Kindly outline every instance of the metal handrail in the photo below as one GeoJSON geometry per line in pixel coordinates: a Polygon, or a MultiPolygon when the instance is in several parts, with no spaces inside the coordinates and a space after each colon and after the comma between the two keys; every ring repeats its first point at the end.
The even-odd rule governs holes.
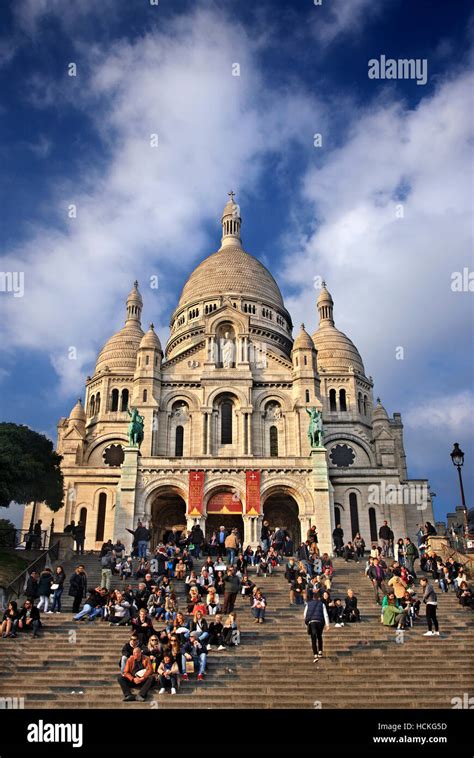
{"type": "Polygon", "coordinates": [[[4,588],[4,596],[7,603],[14,594],[18,597],[22,595],[26,577],[28,575],[35,570],[41,571],[45,567],[48,557],[52,560],[57,560],[59,549],[59,541],[58,541],[33,562],[8,584],[6,588],[4,588]]]}
{"type": "MultiPolygon", "coordinates": [[[[14,529],[6,527],[0,527],[0,543],[2,547],[11,547],[17,549],[21,545],[25,544],[25,550],[29,539],[31,536],[31,542],[36,542],[38,535],[33,535],[29,529],[14,529]],[[2,536],[11,536],[11,544],[3,544],[2,536]]],[[[30,545],[34,549],[46,549],[46,545],[48,540],[48,530],[46,529],[41,530],[41,535],[39,545],[30,545]]]]}

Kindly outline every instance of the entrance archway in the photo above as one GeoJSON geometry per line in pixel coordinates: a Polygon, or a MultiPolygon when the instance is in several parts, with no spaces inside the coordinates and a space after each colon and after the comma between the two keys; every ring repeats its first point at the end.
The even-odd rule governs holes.
{"type": "Polygon", "coordinates": [[[301,542],[301,528],[299,518],[299,509],[296,500],[290,495],[285,492],[275,492],[266,499],[263,506],[263,518],[269,522],[270,527],[275,528],[279,527],[285,530],[290,536],[295,550],[301,542]]]}
{"type": "Polygon", "coordinates": [[[162,541],[166,541],[170,532],[174,528],[179,536],[182,531],[186,529],[186,505],[182,496],[173,490],[161,491],[155,498],[151,507],[151,515],[150,530],[152,534],[151,541],[152,548],[162,541]]]}
{"type": "Polygon", "coordinates": [[[244,525],[242,516],[243,510],[243,505],[236,492],[227,487],[214,491],[207,501],[206,534],[206,540],[211,537],[213,531],[218,531],[220,526],[224,526],[227,532],[236,527],[237,528],[241,542],[244,538],[244,525]]]}

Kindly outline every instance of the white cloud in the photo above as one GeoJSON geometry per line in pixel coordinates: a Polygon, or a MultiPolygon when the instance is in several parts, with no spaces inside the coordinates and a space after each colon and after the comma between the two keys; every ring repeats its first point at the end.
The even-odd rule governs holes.
{"type": "Polygon", "coordinates": [[[309,170],[306,177],[304,197],[313,209],[316,224],[314,232],[299,242],[300,253],[290,255],[285,271],[287,280],[302,288],[303,294],[287,301],[296,323],[315,311],[315,292],[308,284],[316,274],[325,278],[335,300],[336,325],[348,333],[360,349],[367,370],[381,382],[383,398],[387,387],[405,381],[405,386],[423,376],[423,382],[437,382],[436,372],[426,375],[426,365],[443,349],[442,359],[447,362],[455,355],[466,362],[466,347],[471,341],[471,299],[469,293],[453,293],[450,288],[452,272],[471,265],[471,203],[470,171],[473,130],[470,115],[473,75],[464,72],[443,83],[432,97],[425,97],[414,110],[405,109],[400,103],[384,100],[356,117],[348,138],[340,148],[329,154],[321,168],[309,170]],[[404,360],[397,360],[395,350],[400,346],[405,349],[404,360]],[[397,205],[403,203],[404,218],[397,218],[397,205]]]}
{"type": "MultiPolygon", "coordinates": [[[[82,158],[83,172],[77,181],[63,181],[54,194],[60,228],[36,228],[30,242],[4,256],[3,270],[25,272],[25,297],[4,300],[8,318],[0,326],[4,346],[45,349],[61,377],[61,390],[66,393],[82,389],[83,375],[101,343],[123,324],[124,308],[119,308],[135,278],[141,280],[145,303],[144,320],[164,325],[176,304],[170,293],[170,277],[178,269],[184,282],[193,264],[216,247],[220,236],[219,217],[229,188],[236,190],[241,204],[256,188],[267,154],[292,140],[306,140],[315,118],[315,104],[295,90],[282,92],[268,91],[259,73],[253,41],[236,23],[217,13],[199,11],[168,24],[164,33],[153,32],[133,42],[119,41],[107,49],[89,49],[89,69],[54,93],[56,105],[71,100],[90,115],[105,144],[108,157],[101,166],[93,166],[86,152],[82,158]],[[160,288],[156,293],[145,286],[153,274],[159,274],[160,288]],[[204,225],[212,220],[214,224],[213,242],[207,238],[204,225]],[[77,218],[67,218],[68,205],[77,205],[77,218]],[[232,76],[232,63],[240,63],[241,77],[232,76]],[[158,134],[159,147],[150,147],[150,134],[158,134]],[[68,360],[69,347],[77,348],[77,360],[68,360]]],[[[37,86],[41,90],[49,84],[38,79],[37,86]]]]}
{"type": "Polygon", "coordinates": [[[464,433],[471,426],[474,415],[474,391],[464,390],[451,395],[439,395],[418,403],[410,408],[406,418],[406,425],[414,429],[421,429],[429,430],[430,434],[437,430],[440,436],[447,435],[451,437],[464,433]]]}
{"type": "MultiPolygon", "coordinates": [[[[321,5],[315,5],[313,29],[320,43],[328,45],[341,36],[348,34],[357,34],[360,28],[368,23],[374,15],[380,13],[380,5],[372,0],[332,0],[328,3],[324,0],[321,5]]],[[[387,4],[391,0],[384,0],[385,11],[387,9],[387,4]]]]}

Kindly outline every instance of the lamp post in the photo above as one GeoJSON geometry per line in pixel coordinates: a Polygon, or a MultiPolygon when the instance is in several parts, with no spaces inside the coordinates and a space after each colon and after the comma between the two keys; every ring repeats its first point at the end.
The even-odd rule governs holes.
{"type": "Polygon", "coordinates": [[[453,450],[450,455],[454,466],[456,467],[458,472],[461,495],[461,500],[464,511],[464,529],[466,540],[468,535],[468,529],[467,510],[463,485],[461,469],[464,463],[464,452],[460,448],[458,443],[454,443],[453,450]]]}

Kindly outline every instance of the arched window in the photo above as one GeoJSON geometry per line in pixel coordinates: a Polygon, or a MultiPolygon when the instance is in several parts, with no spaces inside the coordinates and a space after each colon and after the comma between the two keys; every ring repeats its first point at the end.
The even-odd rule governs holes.
{"type": "Polygon", "coordinates": [[[90,416],[94,416],[95,414],[95,397],[93,394],[90,399],[89,407],[90,411],[90,416]]]}
{"type": "Polygon", "coordinates": [[[147,402],[147,389],[144,389],[143,392],[143,402],[147,402]]]}
{"type": "Polygon", "coordinates": [[[122,390],[122,402],[121,409],[122,411],[126,411],[128,407],[128,391],[129,390],[126,389],[122,390]]]}
{"type": "Polygon", "coordinates": [[[335,505],[334,508],[335,523],[336,527],[337,525],[341,524],[341,510],[339,506],[335,505]]]}
{"type": "Polygon", "coordinates": [[[84,527],[86,526],[87,518],[87,509],[86,507],[82,507],[79,514],[79,522],[77,523],[81,523],[84,527]]]}
{"type": "Polygon", "coordinates": [[[305,402],[308,403],[310,402],[310,394],[309,390],[306,390],[305,393],[305,402]]]}
{"type": "Polygon", "coordinates": [[[95,406],[95,411],[96,415],[99,414],[100,408],[100,393],[97,393],[96,397],[95,406]]]}
{"type": "Polygon", "coordinates": [[[128,409],[129,397],[129,390],[125,388],[125,389],[122,390],[121,405],[121,411],[125,411],[128,409]]]}
{"type": "Polygon", "coordinates": [[[269,431],[270,437],[270,457],[278,457],[278,430],[276,426],[271,426],[269,431]]]}
{"type": "Polygon", "coordinates": [[[352,539],[359,531],[359,523],[358,512],[357,495],[354,493],[350,493],[349,498],[350,511],[351,527],[352,539]]]}
{"type": "Polygon", "coordinates": [[[104,538],[107,496],[106,493],[100,493],[99,497],[98,506],[98,511],[96,531],[96,541],[100,541],[103,542],[104,538]]]}
{"type": "Polygon", "coordinates": [[[337,410],[336,397],[336,390],[332,388],[329,392],[329,401],[330,411],[332,412],[336,412],[337,410]]]}
{"type": "Polygon", "coordinates": [[[364,395],[363,404],[363,409],[364,415],[367,415],[368,405],[367,407],[368,400],[367,395],[364,395]]]}
{"type": "Polygon", "coordinates": [[[346,399],[346,393],[345,389],[340,389],[339,394],[339,401],[340,411],[345,411],[347,410],[346,399]]]}
{"type": "Polygon", "coordinates": [[[184,427],[180,425],[176,427],[175,446],[175,457],[183,457],[184,441],[184,427]]]}
{"type": "Polygon", "coordinates": [[[221,406],[221,444],[232,444],[232,419],[233,407],[231,401],[225,400],[221,406]]]}
{"type": "Polygon", "coordinates": [[[358,412],[361,413],[362,413],[362,393],[360,392],[359,391],[357,400],[358,406],[358,412]]]}
{"type": "Polygon", "coordinates": [[[370,535],[371,541],[376,543],[378,539],[377,525],[376,520],[376,515],[375,508],[371,507],[368,512],[369,518],[370,531],[370,535]]]}
{"type": "Polygon", "coordinates": [[[117,389],[113,389],[111,393],[111,411],[116,411],[118,410],[119,402],[119,390],[117,389]]]}

